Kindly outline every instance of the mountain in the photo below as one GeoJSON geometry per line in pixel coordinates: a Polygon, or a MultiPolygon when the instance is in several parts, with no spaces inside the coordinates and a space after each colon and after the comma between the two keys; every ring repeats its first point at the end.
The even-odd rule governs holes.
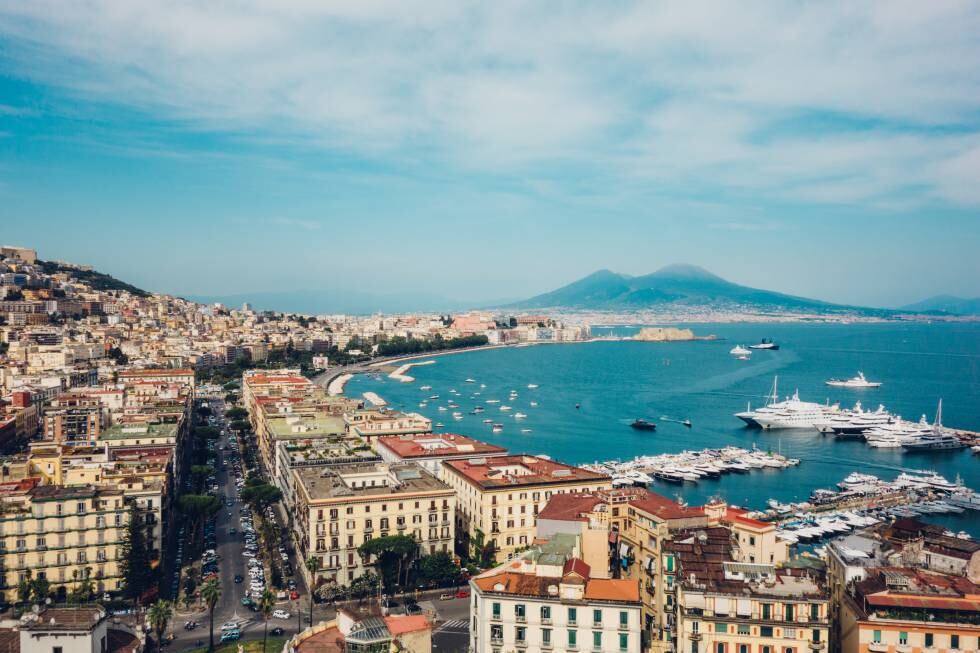
{"type": "Polygon", "coordinates": [[[980,315],[980,298],[965,298],[949,295],[938,295],[915,303],[903,306],[901,310],[920,312],[931,312],[958,315],[980,315]]]}
{"type": "Polygon", "coordinates": [[[764,310],[788,310],[822,312],[860,311],[872,313],[882,312],[875,309],[863,309],[824,302],[735,284],[696,266],[688,265],[670,265],[647,275],[634,277],[605,270],[601,270],[561,288],[511,305],[523,308],[563,307],[584,309],[625,310],[670,306],[702,306],[716,308],[746,306],[764,310]]]}

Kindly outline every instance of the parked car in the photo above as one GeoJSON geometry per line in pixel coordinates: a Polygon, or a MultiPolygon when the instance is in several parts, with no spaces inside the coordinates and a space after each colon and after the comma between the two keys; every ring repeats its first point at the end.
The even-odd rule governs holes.
{"type": "Polygon", "coordinates": [[[230,641],[236,641],[240,639],[241,635],[239,630],[235,629],[224,632],[221,636],[220,640],[222,643],[230,641]]]}
{"type": "Polygon", "coordinates": [[[470,598],[470,591],[467,589],[459,589],[455,594],[455,598],[459,599],[466,598],[470,598]]]}
{"type": "Polygon", "coordinates": [[[272,614],[272,618],[285,619],[290,619],[290,613],[284,610],[278,609],[280,610],[275,610],[272,614]]]}

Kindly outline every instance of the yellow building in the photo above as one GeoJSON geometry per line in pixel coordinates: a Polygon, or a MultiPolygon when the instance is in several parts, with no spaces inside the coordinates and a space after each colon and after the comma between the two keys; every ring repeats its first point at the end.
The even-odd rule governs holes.
{"type": "Polygon", "coordinates": [[[443,461],[443,480],[456,491],[459,501],[457,530],[461,538],[460,545],[467,548],[471,542],[482,542],[509,558],[532,543],[536,535],[537,515],[554,495],[559,494],[588,492],[611,488],[611,479],[605,475],[538,457],[525,455],[443,461]]]}
{"type": "Polygon", "coordinates": [[[293,517],[294,534],[301,560],[313,556],[319,557],[320,576],[345,585],[364,573],[367,561],[361,559],[357,548],[371,539],[396,535],[412,536],[419,544],[420,553],[452,552],[457,499],[452,489],[414,464],[397,465],[374,462],[316,468],[298,468],[293,470],[294,502],[290,507],[293,517]]]}

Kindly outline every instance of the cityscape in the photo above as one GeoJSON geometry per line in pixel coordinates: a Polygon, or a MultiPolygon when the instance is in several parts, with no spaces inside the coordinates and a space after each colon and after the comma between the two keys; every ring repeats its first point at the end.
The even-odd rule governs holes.
{"type": "Polygon", "coordinates": [[[0,653],[980,653],[980,65],[980,2],[871,2],[480,2],[124,0],[0,0],[0,653]]]}

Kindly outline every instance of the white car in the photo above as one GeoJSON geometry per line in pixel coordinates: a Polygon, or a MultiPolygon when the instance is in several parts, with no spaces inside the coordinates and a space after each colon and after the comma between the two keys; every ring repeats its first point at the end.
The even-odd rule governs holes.
{"type": "Polygon", "coordinates": [[[222,625],[220,630],[223,631],[234,630],[238,630],[239,626],[237,622],[233,622],[229,621],[222,625]]]}
{"type": "Polygon", "coordinates": [[[272,617],[280,619],[290,619],[290,613],[286,611],[279,609],[281,610],[276,610],[272,613],[272,617]]]}

